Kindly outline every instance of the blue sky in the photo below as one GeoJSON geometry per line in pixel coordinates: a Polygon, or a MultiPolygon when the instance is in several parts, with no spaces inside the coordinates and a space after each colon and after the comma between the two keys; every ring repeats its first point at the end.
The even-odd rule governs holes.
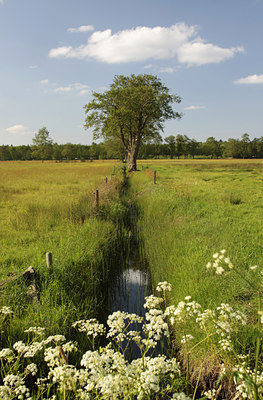
{"type": "Polygon", "coordinates": [[[92,143],[92,132],[83,129],[85,118],[83,106],[91,100],[93,91],[107,90],[115,75],[125,75],[147,73],[157,75],[172,93],[182,97],[181,105],[175,105],[175,110],[184,113],[180,121],[167,121],[162,137],[180,134],[204,141],[210,136],[220,139],[239,138],[246,132],[253,138],[263,136],[263,22],[263,0],[77,0],[0,0],[0,144],[31,144],[35,133],[45,125],[53,140],[59,143],[65,142],[88,144],[92,143]]]}

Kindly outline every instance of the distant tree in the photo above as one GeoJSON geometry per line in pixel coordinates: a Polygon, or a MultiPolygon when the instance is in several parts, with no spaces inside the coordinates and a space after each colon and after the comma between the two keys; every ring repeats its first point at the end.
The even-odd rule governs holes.
{"type": "Polygon", "coordinates": [[[220,142],[218,141],[213,137],[210,137],[206,140],[205,145],[205,146],[207,154],[211,156],[211,158],[217,158],[221,156],[222,156],[222,150],[220,142]]]}
{"type": "Polygon", "coordinates": [[[244,133],[241,138],[240,143],[240,147],[241,157],[244,158],[251,158],[252,154],[251,141],[250,143],[249,135],[248,133],[244,133]]]}
{"type": "Polygon", "coordinates": [[[181,100],[179,96],[169,94],[169,89],[163,85],[157,77],[152,75],[143,74],[138,76],[132,75],[129,77],[121,76],[115,76],[114,80],[109,89],[103,93],[93,93],[93,100],[84,107],[85,111],[87,115],[86,119],[85,128],[93,128],[93,135],[94,139],[102,138],[115,140],[124,149],[129,172],[136,170],[136,162],[140,145],[144,141],[154,137],[161,130],[163,130],[165,120],[175,118],[181,118],[180,114],[173,111],[171,104],[175,102],[179,103],[181,100]]]}
{"type": "Polygon", "coordinates": [[[185,135],[178,134],[175,139],[175,145],[177,158],[179,159],[182,155],[186,156],[187,154],[187,145],[189,141],[189,138],[185,135]]]}
{"type": "Polygon", "coordinates": [[[32,154],[33,158],[40,159],[43,161],[52,158],[52,145],[53,141],[50,137],[49,131],[48,131],[46,127],[42,127],[44,128],[39,129],[38,133],[35,134],[35,136],[32,141],[33,143],[32,150],[32,154]]]}
{"type": "Polygon", "coordinates": [[[57,161],[61,161],[63,157],[62,156],[62,146],[57,143],[54,143],[52,147],[52,159],[57,161]]]}
{"type": "Polygon", "coordinates": [[[167,137],[163,140],[167,143],[167,146],[169,153],[170,158],[173,159],[175,155],[176,151],[175,144],[176,140],[174,135],[171,135],[167,137]]]}
{"type": "Polygon", "coordinates": [[[194,158],[198,153],[199,143],[194,139],[189,139],[188,143],[187,144],[187,148],[188,154],[189,154],[192,156],[193,160],[194,158]]]}
{"type": "Polygon", "coordinates": [[[70,143],[65,143],[67,144],[63,145],[63,148],[61,153],[63,158],[65,158],[67,160],[73,160],[75,159],[77,154],[76,153],[76,149],[77,151],[76,145],[74,145],[70,143]]]}
{"type": "Polygon", "coordinates": [[[225,144],[225,150],[224,154],[226,157],[239,158],[241,153],[241,150],[240,141],[237,139],[230,138],[225,144]]]}
{"type": "Polygon", "coordinates": [[[9,147],[9,145],[4,145],[0,146],[0,161],[2,161],[11,160],[12,158],[9,147]]]}

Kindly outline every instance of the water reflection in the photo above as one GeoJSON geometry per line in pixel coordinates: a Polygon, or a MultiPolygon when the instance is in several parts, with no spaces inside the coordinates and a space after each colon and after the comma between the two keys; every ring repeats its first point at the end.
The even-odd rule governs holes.
{"type": "MultiPolygon", "coordinates": [[[[145,317],[145,307],[144,309],[145,296],[149,295],[151,291],[149,273],[145,270],[138,268],[141,266],[140,261],[136,256],[136,249],[134,249],[133,255],[136,261],[130,259],[116,275],[112,278],[110,290],[109,308],[110,314],[118,310],[134,314],[145,317]]],[[[141,356],[140,352],[136,344],[132,342],[126,350],[125,355],[127,359],[135,359],[141,356]]],[[[144,337],[142,330],[142,325],[138,323],[133,323],[129,326],[129,330],[140,332],[143,337],[144,337]]],[[[125,340],[122,345],[123,349],[126,348],[127,343],[125,340]]]]}
{"type": "Polygon", "coordinates": [[[129,262],[130,265],[116,276],[112,283],[110,305],[110,312],[119,311],[117,310],[125,311],[136,314],[144,317],[145,311],[143,306],[145,297],[150,294],[150,280],[147,272],[139,269],[132,265],[134,263],[129,262]]]}

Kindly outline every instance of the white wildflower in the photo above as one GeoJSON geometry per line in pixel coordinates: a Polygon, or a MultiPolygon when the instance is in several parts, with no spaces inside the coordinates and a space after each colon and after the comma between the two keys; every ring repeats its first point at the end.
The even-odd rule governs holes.
{"type": "Polygon", "coordinates": [[[62,393],[75,390],[77,382],[77,371],[75,367],[70,365],[65,365],[61,366],[57,366],[50,371],[49,376],[52,380],[54,383],[58,383],[58,390],[62,393]]]}
{"type": "Polygon", "coordinates": [[[209,390],[205,392],[204,391],[204,395],[209,399],[214,399],[216,395],[216,390],[214,389],[210,390],[209,390]]]}
{"type": "Polygon", "coordinates": [[[21,377],[17,375],[9,374],[10,375],[6,375],[3,379],[4,385],[9,387],[12,388],[17,387],[23,385],[24,385],[24,381],[21,377]]]}
{"type": "Polygon", "coordinates": [[[17,341],[19,342],[14,343],[13,347],[17,352],[22,354],[23,353],[27,351],[28,350],[28,346],[23,343],[22,341],[17,341]]]}
{"type": "Polygon", "coordinates": [[[156,289],[158,292],[165,291],[171,291],[172,289],[172,288],[171,284],[166,281],[162,282],[159,282],[156,288],[156,289]]]}
{"type": "Polygon", "coordinates": [[[163,298],[154,296],[155,295],[145,296],[145,301],[144,308],[151,309],[158,308],[163,301],[163,298]]]}
{"type": "Polygon", "coordinates": [[[256,265],[253,266],[251,266],[250,269],[254,271],[259,267],[256,265]]]}
{"type": "Polygon", "coordinates": [[[10,309],[11,308],[7,306],[3,306],[0,310],[0,313],[8,315],[6,314],[11,314],[14,312],[10,309]]]}
{"type": "Polygon", "coordinates": [[[11,349],[7,348],[3,348],[0,352],[0,358],[5,359],[9,362],[13,361],[15,357],[14,353],[11,349]]]}
{"type": "Polygon", "coordinates": [[[25,350],[24,352],[24,356],[25,358],[29,358],[33,357],[39,352],[43,349],[43,346],[41,342],[33,342],[31,345],[27,346],[26,352],[25,350]]]}
{"type": "Polygon", "coordinates": [[[66,340],[65,336],[63,335],[52,335],[54,336],[50,336],[46,339],[41,342],[43,343],[41,344],[46,345],[52,342],[58,343],[59,342],[65,342],[66,340]]]}
{"type": "Polygon", "coordinates": [[[181,393],[177,393],[173,394],[173,395],[172,399],[175,400],[191,400],[191,398],[187,396],[184,392],[179,392],[181,393]]]}
{"type": "Polygon", "coordinates": [[[54,348],[50,347],[45,350],[44,355],[44,359],[47,363],[48,366],[51,367],[59,366],[63,363],[62,362],[60,355],[59,348],[58,346],[54,348]]]}
{"type": "Polygon", "coordinates": [[[42,336],[44,334],[45,328],[39,327],[31,327],[23,331],[26,333],[35,333],[37,335],[42,336]]]}
{"type": "Polygon", "coordinates": [[[223,267],[219,266],[216,268],[216,274],[220,274],[220,275],[225,271],[223,267]]]}
{"type": "Polygon", "coordinates": [[[35,363],[30,363],[32,364],[27,365],[26,370],[34,376],[37,374],[38,369],[35,363]]]}
{"type": "Polygon", "coordinates": [[[194,339],[194,337],[192,335],[188,334],[186,335],[184,335],[181,340],[181,343],[184,344],[188,343],[189,341],[194,339]]]}
{"type": "Polygon", "coordinates": [[[99,335],[104,335],[106,331],[106,329],[103,324],[101,324],[95,319],[91,319],[87,320],[83,320],[77,321],[72,324],[73,327],[77,328],[79,332],[85,332],[88,336],[90,335],[94,337],[94,338],[98,336],[99,335]]]}

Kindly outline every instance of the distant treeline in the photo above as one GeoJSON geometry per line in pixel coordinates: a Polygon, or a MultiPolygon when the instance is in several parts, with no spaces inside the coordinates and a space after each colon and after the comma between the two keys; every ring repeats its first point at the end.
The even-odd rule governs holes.
{"type": "MultiPolygon", "coordinates": [[[[235,158],[263,158],[263,137],[259,138],[250,139],[248,134],[243,134],[241,139],[228,139],[227,141],[217,140],[213,137],[209,137],[205,142],[199,142],[184,135],[170,136],[165,138],[163,143],[160,138],[154,142],[146,143],[141,144],[138,156],[139,159],[162,158],[203,158],[226,158],[230,157],[235,158]]],[[[0,146],[0,161],[17,160],[55,160],[59,161],[68,160],[75,160],[112,159],[121,158],[125,157],[122,151],[116,143],[105,142],[103,143],[89,145],[73,144],[70,143],[64,144],[51,143],[39,146],[33,145],[22,145],[18,146],[8,145],[4,145],[0,146]]]]}

